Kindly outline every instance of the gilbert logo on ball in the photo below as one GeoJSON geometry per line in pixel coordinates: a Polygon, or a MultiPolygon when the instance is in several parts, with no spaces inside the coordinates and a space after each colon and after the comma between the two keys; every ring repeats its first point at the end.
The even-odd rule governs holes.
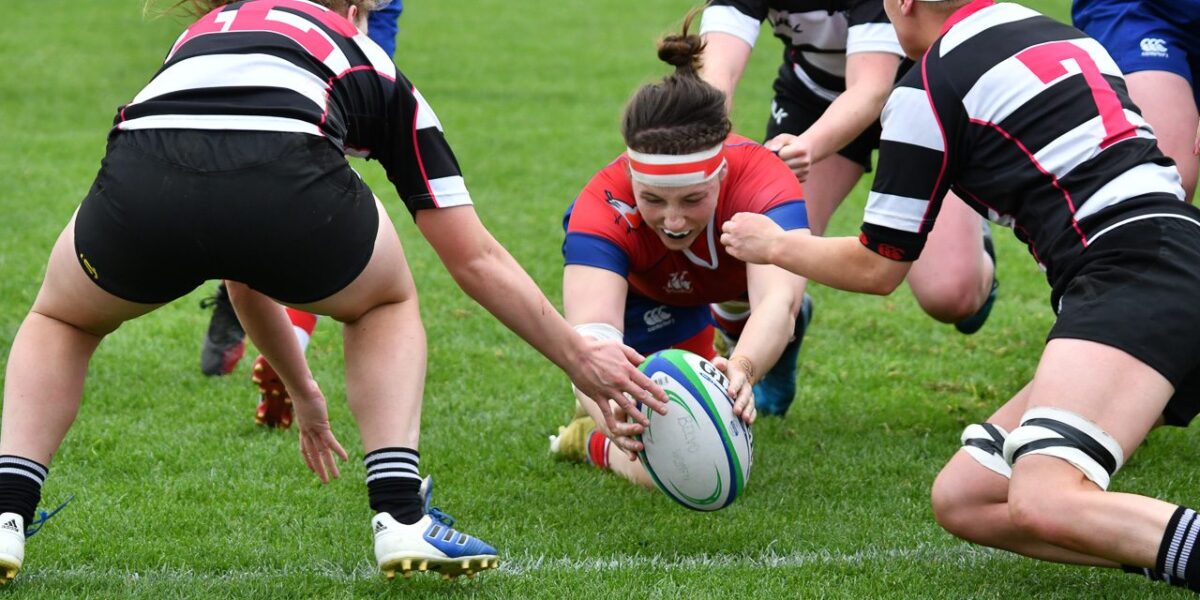
{"type": "Polygon", "coordinates": [[[702,511],[718,510],[734,502],[744,491],[752,464],[753,439],[750,431],[733,412],[733,401],[726,392],[728,378],[710,362],[695,354],[683,350],[671,349],[652,354],[639,368],[665,391],[669,400],[667,415],[660,415],[644,406],[638,406],[650,421],[640,439],[645,449],[638,455],[655,483],[668,497],[689,508],[702,511]]]}

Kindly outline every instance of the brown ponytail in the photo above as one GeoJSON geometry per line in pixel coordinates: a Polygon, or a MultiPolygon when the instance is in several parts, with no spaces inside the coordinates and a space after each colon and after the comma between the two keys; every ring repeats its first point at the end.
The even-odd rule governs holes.
{"type": "Polygon", "coordinates": [[[691,10],[685,18],[680,33],[663,36],[658,45],[658,58],[675,67],[675,72],[656,83],[646,85],[637,90],[626,107],[622,122],[622,133],[627,146],[639,152],[658,154],[688,154],[713,147],[726,138],[732,127],[727,114],[724,94],[700,78],[701,59],[704,43],[699,36],[688,31],[693,20],[704,8],[700,7],[691,10]]]}

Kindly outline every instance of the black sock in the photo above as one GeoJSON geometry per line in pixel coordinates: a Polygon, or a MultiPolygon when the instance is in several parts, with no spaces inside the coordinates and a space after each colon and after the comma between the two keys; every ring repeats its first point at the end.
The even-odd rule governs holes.
{"type": "Polygon", "coordinates": [[[1178,586],[1185,586],[1194,591],[1200,591],[1200,559],[1195,558],[1200,549],[1196,546],[1197,538],[1200,533],[1200,522],[1197,518],[1197,512],[1180,505],[1172,516],[1166,528],[1159,550],[1153,575],[1158,576],[1159,580],[1178,586]]]}
{"type": "Polygon", "coordinates": [[[13,512],[23,517],[25,528],[30,525],[41,498],[41,489],[48,474],[48,468],[34,461],[11,455],[0,455],[0,513],[13,512]]]}
{"type": "Polygon", "coordinates": [[[370,507],[376,512],[386,512],[402,524],[414,524],[424,516],[424,507],[418,491],[421,483],[419,472],[419,453],[414,449],[391,447],[376,450],[369,453],[363,458],[367,471],[367,483],[370,507]]]}

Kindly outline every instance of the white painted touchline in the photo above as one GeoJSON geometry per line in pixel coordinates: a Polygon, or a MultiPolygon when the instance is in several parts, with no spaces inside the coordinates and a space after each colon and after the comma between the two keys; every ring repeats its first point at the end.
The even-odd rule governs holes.
{"type": "MultiPolygon", "coordinates": [[[[639,555],[613,555],[589,558],[557,557],[530,554],[502,555],[499,570],[481,573],[485,577],[519,576],[547,572],[570,572],[593,573],[641,568],[668,570],[773,568],[856,564],[879,561],[933,562],[944,565],[970,566],[1002,560],[1017,560],[1017,556],[1006,552],[962,544],[956,547],[934,546],[918,546],[910,548],[866,549],[852,554],[823,550],[788,553],[761,553],[754,555],[722,554],[683,556],[639,555]]],[[[216,571],[164,567],[142,570],[77,566],[66,569],[42,568],[31,565],[18,576],[21,581],[91,578],[97,577],[121,579],[131,583],[212,580],[225,581],[254,580],[273,577],[301,576],[336,581],[357,581],[383,577],[373,563],[362,561],[349,571],[331,562],[289,565],[279,568],[241,569],[216,571]]]]}

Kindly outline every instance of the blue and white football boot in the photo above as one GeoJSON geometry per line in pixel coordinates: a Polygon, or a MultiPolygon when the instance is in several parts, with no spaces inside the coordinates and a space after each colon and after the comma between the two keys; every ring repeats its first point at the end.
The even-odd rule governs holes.
{"type": "Polygon", "coordinates": [[[425,477],[419,490],[425,504],[425,515],[416,524],[406,525],[398,522],[389,513],[379,513],[371,520],[375,538],[375,553],[378,566],[388,579],[393,579],[398,571],[405,579],[415,572],[431,571],[440,573],[446,581],[465,574],[472,579],[477,572],[498,567],[499,562],[495,549],[483,541],[453,529],[454,519],[436,508],[431,507],[432,477],[425,477]]]}
{"type": "Polygon", "coordinates": [[[775,364],[760,381],[753,386],[756,410],[760,413],[766,415],[784,416],[795,398],[798,356],[804,335],[813,315],[813,302],[810,296],[805,292],[802,302],[800,314],[796,321],[792,340],[788,344],[775,364]]]}

